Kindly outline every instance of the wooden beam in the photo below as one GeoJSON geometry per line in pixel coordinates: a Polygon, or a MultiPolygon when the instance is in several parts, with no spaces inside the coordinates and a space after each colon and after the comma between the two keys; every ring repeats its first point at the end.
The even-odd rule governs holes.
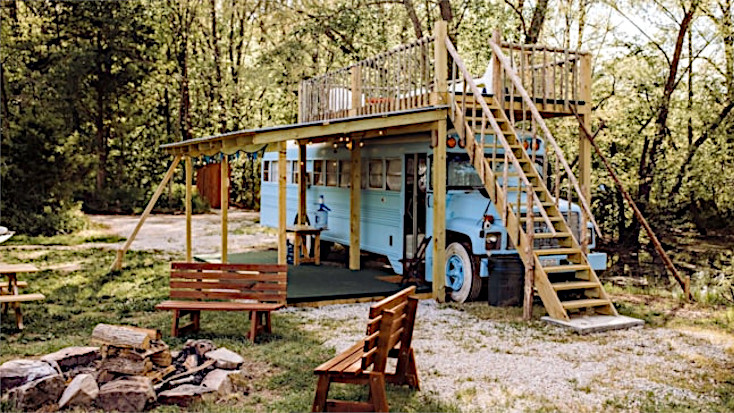
{"type": "Polygon", "coordinates": [[[306,172],[306,147],[305,143],[299,143],[298,160],[299,191],[298,194],[299,205],[298,212],[298,223],[302,225],[306,225],[307,215],[307,202],[306,193],[308,182],[308,178],[306,172]]]}
{"type": "Polygon", "coordinates": [[[580,66],[580,98],[587,103],[583,106],[579,107],[579,114],[581,117],[581,123],[579,133],[579,185],[584,197],[587,199],[589,205],[591,205],[591,144],[586,138],[583,129],[591,130],[591,110],[592,105],[591,98],[591,84],[592,80],[591,71],[591,55],[585,55],[581,57],[580,66]]]}
{"type": "Polygon", "coordinates": [[[361,66],[356,65],[351,68],[351,105],[350,116],[356,116],[360,113],[359,109],[362,103],[362,75],[361,66]]]}
{"type": "Polygon", "coordinates": [[[352,270],[360,270],[360,248],[361,244],[360,237],[361,225],[360,227],[361,211],[361,150],[358,140],[352,140],[351,160],[350,213],[350,238],[349,261],[349,268],[352,270]]]}
{"type": "Polygon", "coordinates": [[[434,298],[439,302],[445,302],[445,242],[446,232],[445,225],[446,203],[446,151],[447,129],[447,122],[445,119],[436,122],[435,139],[436,145],[433,149],[434,154],[433,169],[432,175],[434,192],[433,197],[433,262],[432,275],[433,277],[432,288],[434,298]]]}
{"type": "Polygon", "coordinates": [[[174,158],[172,163],[167,172],[154,193],[139,220],[135,228],[121,249],[120,248],[117,252],[116,258],[112,265],[111,269],[120,270],[122,266],[124,254],[128,250],[148,216],[149,216],[154,206],[165,187],[172,177],[181,159],[180,155],[174,156],[174,158]]]}
{"type": "Polygon", "coordinates": [[[185,159],[185,184],[186,188],[185,199],[186,225],[186,261],[191,262],[193,257],[192,256],[192,187],[193,167],[192,158],[187,156],[185,159]]]}
{"type": "Polygon", "coordinates": [[[175,144],[162,145],[162,148],[170,153],[194,156],[201,154],[209,154],[213,149],[209,146],[209,142],[216,142],[215,148],[221,146],[221,140],[234,140],[234,144],[227,143],[227,148],[240,149],[247,145],[274,143],[286,141],[352,133],[432,122],[446,118],[448,113],[446,107],[440,107],[432,110],[426,110],[410,113],[378,116],[338,122],[330,121],[324,121],[320,124],[314,124],[286,129],[255,131],[247,131],[233,132],[227,135],[207,138],[200,138],[175,144]],[[240,142],[244,137],[245,143],[240,142]]]}
{"type": "Polygon", "coordinates": [[[228,156],[222,153],[222,159],[220,165],[220,193],[221,215],[221,262],[225,264],[228,260],[228,218],[229,196],[229,177],[228,156]]]}
{"type": "MultiPolygon", "coordinates": [[[[279,145],[278,170],[278,197],[279,201],[278,206],[279,210],[278,229],[278,264],[287,264],[286,226],[286,214],[287,210],[286,199],[286,150],[287,146],[285,141],[281,141],[279,145]]],[[[296,250],[294,253],[298,253],[296,250]]]]}
{"type": "Polygon", "coordinates": [[[438,20],[434,26],[434,34],[435,38],[434,47],[435,69],[435,89],[431,103],[434,105],[440,105],[447,104],[448,100],[448,55],[446,46],[447,32],[447,22],[443,20],[438,20]]]}

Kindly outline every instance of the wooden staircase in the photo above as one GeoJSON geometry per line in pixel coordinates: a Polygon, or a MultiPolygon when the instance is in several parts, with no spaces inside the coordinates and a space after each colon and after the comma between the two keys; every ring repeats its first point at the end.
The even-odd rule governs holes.
{"type": "Polygon", "coordinates": [[[519,120],[509,118],[495,96],[482,95],[463,64],[452,44],[446,41],[453,71],[449,87],[450,119],[485,187],[501,215],[509,237],[514,244],[525,265],[526,273],[526,299],[531,285],[535,288],[550,316],[559,320],[570,320],[574,315],[589,314],[618,315],[612,303],[587,259],[585,242],[580,243],[560,208],[565,203],[565,210],[569,209],[572,202],[580,205],[580,239],[586,239],[587,218],[598,229],[590,213],[589,205],[559,148],[517,76],[513,79],[513,69],[498,47],[494,47],[495,58],[499,60],[505,77],[514,81],[513,92],[522,95],[531,116],[523,119],[525,126],[518,127],[519,120]],[[519,129],[528,125],[533,131],[542,130],[547,146],[553,148],[559,157],[556,162],[554,194],[547,186],[535,167],[535,152],[524,149],[525,132],[519,129]],[[556,265],[546,265],[545,256],[565,255],[567,259],[556,265]],[[562,202],[561,181],[567,184],[565,192],[567,196],[562,202]],[[492,153],[486,156],[485,149],[493,147],[492,153]]]}

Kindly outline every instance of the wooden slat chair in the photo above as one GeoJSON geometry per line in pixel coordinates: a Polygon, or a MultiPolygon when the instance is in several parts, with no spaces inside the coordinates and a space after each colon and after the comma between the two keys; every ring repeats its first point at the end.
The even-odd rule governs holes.
{"type": "Polygon", "coordinates": [[[200,311],[249,311],[251,324],[248,338],[253,341],[259,333],[272,333],[270,313],[286,306],[287,276],[287,266],[271,264],[232,264],[176,262],[171,264],[170,288],[170,297],[177,300],[164,301],[155,307],[160,310],[173,310],[172,336],[177,336],[186,332],[197,332],[200,327],[200,311]],[[190,324],[180,327],[180,318],[186,315],[190,316],[190,324]]]}
{"type": "Polygon", "coordinates": [[[366,337],[349,349],[317,367],[314,371],[318,378],[316,393],[313,405],[313,412],[330,411],[367,411],[388,412],[385,383],[407,385],[414,389],[419,390],[419,382],[414,353],[411,344],[418,299],[412,295],[415,291],[415,285],[370,306],[366,337]],[[327,399],[330,383],[343,383],[369,386],[369,398],[367,402],[344,401],[327,399]],[[386,373],[388,357],[397,358],[397,365],[394,373],[386,373]]]}

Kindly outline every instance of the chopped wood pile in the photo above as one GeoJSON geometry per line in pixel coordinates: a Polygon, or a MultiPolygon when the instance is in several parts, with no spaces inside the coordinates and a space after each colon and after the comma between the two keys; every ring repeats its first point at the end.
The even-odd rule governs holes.
{"type": "Polygon", "coordinates": [[[17,410],[30,411],[41,409],[46,412],[72,407],[84,409],[101,409],[105,411],[137,412],[162,404],[186,406],[196,401],[213,399],[235,393],[242,380],[242,373],[238,370],[244,361],[241,356],[225,348],[218,348],[210,340],[188,340],[180,352],[171,352],[158,331],[134,327],[98,324],[92,332],[91,342],[95,347],[69,347],[44,356],[37,360],[12,360],[0,365],[0,395],[17,410]]]}

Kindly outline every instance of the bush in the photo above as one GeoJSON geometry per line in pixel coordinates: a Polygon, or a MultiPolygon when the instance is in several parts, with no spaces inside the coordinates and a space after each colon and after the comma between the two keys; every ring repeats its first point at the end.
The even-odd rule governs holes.
{"type": "MultiPolygon", "coordinates": [[[[185,185],[176,183],[170,187],[170,192],[165,190],[156,204],[154,211],[160,213],[166,213],[185,212],[185,185]]],[[[199,194],[194,186],[192,196],[192,213],[196,214],[205,213],[210,210],[210,206],[207,200],[201,196],[199,194]]]]}

